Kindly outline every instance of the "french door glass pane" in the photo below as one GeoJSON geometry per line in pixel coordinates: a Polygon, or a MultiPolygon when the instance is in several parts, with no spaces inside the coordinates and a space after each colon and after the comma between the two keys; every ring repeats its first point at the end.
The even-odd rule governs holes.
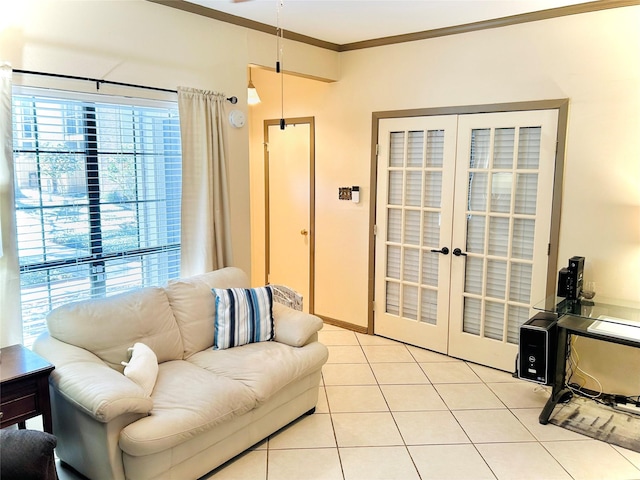
{"type": "Polygon", "coordinates": [[[387,231],[387,241],[397,243],[401,243],[402,227],[402,210],[398,209],[394,209],[388,208],[387,231]]]}
{"type": "Polygon", "coordinates": [[[485,312],[484,335],[486,337],[498,340],[503,340],[504,322],[504,304],[490,301],[485,301],[485,312]]]}
{"type": "Polygon", "coordinates": [[[465,281],[465,292],[478,295],[482,295],[482,288],[484,273],[484,260],[479,257],[474,257],[468,256],[466,258],[465,281]]]}
{"type": "Polygon", "coordinates": [[[505,299],[506,281],[506,270],[507,264],[505,261],[501,261],[489,259],[487,262],[486,289],[486,296],[498,299],[505,299]]]}
{"type": "Polygon", "coordinates": [[[403,191],[403,171],[390,171],[389,176],[388,204],[393,205],[402,205],[403,191]]]}
{"type": "Polygon", "coordinates": [[[444,147],[444,130],[428,130],[427,136],[426,167],[443,167],[444,147]]]}
{"type": "Polygon", "coordinates": [[[440,248],[438,247],[440,240],[440,212],[424,211],[423,236],[423,246],[433,248],[440,248]]]}
{"type": "Polygon", "coordinates": [[[424,206],[431,208],[440,208],[442,200],[442,171],[430,171],[425,173],[425,193],[424,206]]]}
{"type": "Polygon", "coordinates": [[[390,282],[386,282],[386,290],[385,307],[387,313],[395,315],[399,315],[400,295],[400,286],[398,283],[390,282]]]}
{"type": "Polygon", "coordinates": [[[419,254],[420,250],[416,249],[406,248],[404,251],[404,259],[403,280],[409,282],[418,283],[419,279],[419,254]]]}
{"type": "Polygon", "coordinates": [[[424,131],[410,131],[408,136],[407,155],[407,167],[423,167],[424,139],[424,131]]]}
{"type": "Polygon", "coordinates": [[[480,253],[484,252],[485,244],[485,223],[486,219],[484,216],[474,215],[467,215],[467,230],[466,251],[472,253],[480,253]]]}
{"type": "Polygon", "coordinates": [[[405,232],[404,242],[405,244],[416,245],[420,244],[421,231],[420,233],[420,211],[416,210],[405,210],[405,217],[404,234],[405,232]]]}
{"type": "Polygon", "coordinates": [[[491,129],[473,129],[471,133],[471,147],[469,167],[472,169],[487,168],[489,164],[490,145],[491,137],[491,129]]]}
{"type": "Polygon", "coordinates": [[[404,159],[404,144],[405,132],[390,132],[390,141],[389,164],[392,167],[402,167],[404,159]]]}
{"type": "Polygon", "coordinates": [[[489,255],[505,257],[508,255],[509,233],[509,218],[505,217],[489,217],[490,225],[489,234],[488,251],[489,255]]]}
{"type": "Polygon", "coordinates": [[[512,257],[518,259],[524,259],[531,260],[533,257],[533,249],[535,225],[535,220],[527,218],[515,218],[512,239],[512,257]]]}
{"type": "Polygon", "coordinates": [[[485,212],[487,207],[488,187],[488,174],[486,173],[471,172],[469,175],[469,182],[468,209],[472,211],[481,212],[485,212]]]}
{"type": "Polygon", "coordinates": [[[535,173],[519,173],[517,176],[515,214],[522,214],[535,215],[536,211],[538,179],[538,175],[535,173]]]}
{"type": "Polygon", "coordinates": [[[421,280],[421,285],[427,285],[437,287],[438,285],[439,256],[429,251],[423,251],[422,275],[421,280]]]}
{"type": "Polygon", "coordinates": [[[407,170],[406,175],[406,181],[405,204],[408,206],[421,206],[422,176],[422,171],[407,170]]]}
{"type": "Polygon", "coordinates": [[[513,174],[505,172],[492,173],[491,198],[491,211],[501,213],[509,213],[511,208],[511,203],[512,181],[513,174]]]}
{"type": "Polygon", "coordinates": [[[413,320],[417,320],[418,316],[418,311],[417,307],[418,303],[418,287],[413,285],[408,285],[404,284],[402,288],[403,292],[402,293],[403,302],[402,303],[402,316],[413,320]]]}
{"type": "Polygon", "coordinates": [[[480,334],[480,321],[482,313],[482,304],[480,299],[467,297],[464,300],[463,315],[465,320],[463,324],[463,332],[478,335],[480,334]]]}
{"type": "Polygon", "coordinates": [[[520,326],[528,320],[530,316],[529,308],[528,307],[513,305],[509,305],[508,308],[509,318],[507,336],[507,342],[516,345],[519,343],[519,338],[520,326]]]}
{"type": "Polygon", "coordinates": [[[493,168],[500,169],[511,169],[513,164],[515,133],[515,128],[500,128],[495,131],[494,157],[493,168]]]}
{"type": "Polygon", "coordinates": [[[386,276],[390,278],[396,279],[400,280],[400,267],[401,251],[400,247],[394,246],[389,246],[387,249],[387,263],[386,276]]]}
{"type": "Polygon", "coordinates": [[[510,284],[509,293],[509,300],[520,303],[529,304],[530,302],[531,283],[532,275],[532,265],[530,264],[512,262],[511,265],[510,284]]]}
{"type": "Polygon", "coordinates": [[[434,325],[438,324],[437,323],[437,290],[431,289],[424,289],[424,287],[421,291],[422,298],[421,299],[421,314],[420,321],[426,323],[434,325]]]}
{"type": "Polygon", "coordinates": [[[518,169],[538,169],[539,167],[541,132],[541,127],[520,127],[519,132],[518,159],[518,169]]]}

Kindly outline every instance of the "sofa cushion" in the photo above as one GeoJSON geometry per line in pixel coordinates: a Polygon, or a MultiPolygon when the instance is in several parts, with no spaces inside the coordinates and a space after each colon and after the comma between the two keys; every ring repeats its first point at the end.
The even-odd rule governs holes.
{"type": "Polygon", "coordinates": [[[184,358],[187,358],[195,353],[212,347],[214,338],[215,299],[211,292],[211,288],[246,288],[250,286],[248,278],[242,270],[234,267],[228,267],[222,269],[182,279],[170,280],[165,288],[171,306],[182,335],[184,347],[184,358]]]}
{"type": "Polygon", "coordinates": [[[244,414],[256,406],[255,394],[249,388],[240,382],[227,377],[217,375],[186,361],[173,361],[160,364],[158,377],[152,396],[154,405],[150,415],[128,425],[120,432],[119,447],[129,455],[136,456],[148,455],[166,450],[180,444],[233,418],[244,414]]]}
{"type": "Polygon", "coordinates": [[[248,289],[239,288],[221,289],[215,288],[211,290],[215,296],[215,310],[214,349],[224,349],[257,342],[274,340],[273,297],[271,288],[267,286],[258,288],[248,289]]]}
{"type": "Polygon", "coordinates": [[[116,370],[123,372],[122,361],[129,360],[128,350],[135,342],[143,342],[153,350],[159,362],[183,358],[183,347],[180,332],[164,289],[156,287],[147,287],[104,298],[85,300],[67,304],[53,310],[47,317],[47,324],[51,336],[66,343],[81,347],[93,353],[116,370]]]}
{"type": "Polygon", "coordinates": [[[133,347],[129,349],[131,352],[131,359],[127,362],[121,362],[124,366],[124,375],[129,378],[142,387],[146,396],[150,396],[154,388],[158,372],[158,365],[157,358],[153,351],[146,345],[140,342],[136,342],[133,347]]]}
{"type": "Polygon", "coordinates": [[[298,348],[276,342],[260,342],[224,350],[215,350],[211,349],[200,352],[190,357],[188,361],[217,375],[240,382],[249,388],[254,393],[259,404],[263,403],[285,386],[320,368],[326,361],[328,357],[328,351],[326,347],[318,342],[311,343],[302,348],[298,348]]]}

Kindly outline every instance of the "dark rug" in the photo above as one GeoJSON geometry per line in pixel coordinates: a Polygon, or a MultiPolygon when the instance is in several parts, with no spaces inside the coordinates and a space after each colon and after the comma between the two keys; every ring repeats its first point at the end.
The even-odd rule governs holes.
{"type": "Polygon", "coordinates": [[[631,413],[627,413],[582,397],[574,396],[566,403],[557,405],[549,421],[553,424],[584,435],[640,453],[640,416],[631,413]]]}

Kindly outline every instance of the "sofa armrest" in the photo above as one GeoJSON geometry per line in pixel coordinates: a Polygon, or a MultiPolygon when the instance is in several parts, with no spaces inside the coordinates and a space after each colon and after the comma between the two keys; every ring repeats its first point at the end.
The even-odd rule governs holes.
{"type": "Polygon", "coordinates": [[[273,303],[273,309],[275,336],[275,341],[295,347],[299,347],[303,346],[317,338],[316,333],[323,328],[323,322],[319,317],[295,310],[278,303],[273,303]]]}
{"type": "Polygon", "coordinates": [[[108,366],[98,357],[86,350],[57,340],[45,332],[36,341],[34,345],[34,351],[45,358],[55,366],[49,380],[52,387],[60,392],[65,399],[90,416],[103,423],[107,423],[118,416],[128,413],[148,414],[153,406],[152,398],[145,396],[142,388],[124,375],[108,366]]]}

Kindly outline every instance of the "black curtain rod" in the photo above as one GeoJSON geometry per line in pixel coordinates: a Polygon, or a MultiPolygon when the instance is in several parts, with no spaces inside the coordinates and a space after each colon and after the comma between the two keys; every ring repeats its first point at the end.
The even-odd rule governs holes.
{"type": "MultiPolygon", "coordinates": [[[[14,69],[14,73],[35,75],[84,81],[96,82],[96,89],[99,90],[101,84],[105,84],[136,88],[173,93],[177,93],[177,90],[167,89],[163,88],[140,85],[126,83],[100,79],[60,74],[14,69]]],[[[234,96],[225,99],[232,104],[237,104],[238,98],[234,96]]]]}

